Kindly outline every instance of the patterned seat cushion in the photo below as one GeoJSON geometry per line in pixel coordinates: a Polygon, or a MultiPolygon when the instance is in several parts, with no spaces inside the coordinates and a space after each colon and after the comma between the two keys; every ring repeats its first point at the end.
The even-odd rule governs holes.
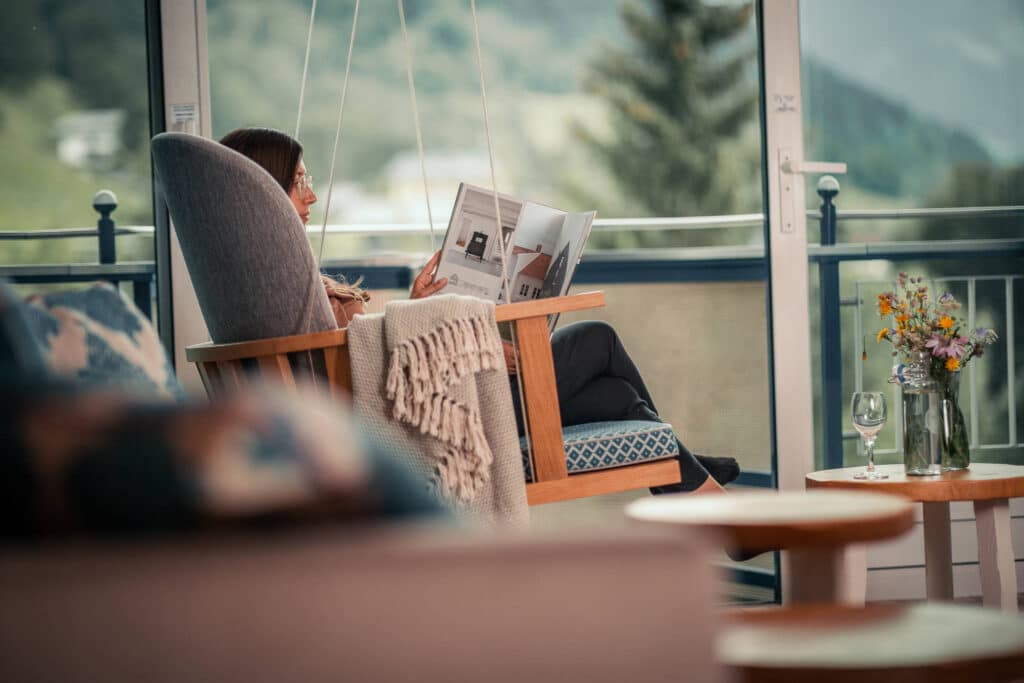
{"type": "Polygon", "coordinates": [[[58,376],[68,378],[86,388],[116,389],[142,395],[148,398],[182,400],[183,392],[155,329],[134,305],[109,283],[98,283],[86,289],[65,291],[28,297],[23,310],[35,342],[51,371],[58,376]]]}
{"type": "MultiPolygon", "coordinates": [[[[677,440],[671,424],[643,421],[607,421],[570,426],[563,429],[568,474],[572,474],[676,457],[679,453],[677,440]]],[[[526,440],[524,436],[520,441],[527,481],[533,480],[528,458],[526,440]]]]}

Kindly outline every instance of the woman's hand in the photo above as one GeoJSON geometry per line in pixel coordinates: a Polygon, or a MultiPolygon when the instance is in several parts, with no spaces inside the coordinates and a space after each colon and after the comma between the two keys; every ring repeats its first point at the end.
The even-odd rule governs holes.
{"type": "Polygon", "coordinates": [[[427,297],[436,293],[445,287],[449,281],[446,277],[439,280],[435,281],[434,277],[440,258],[441,251],[439,251],[434,254],[414,280],[410,298],[415,299],[427,297]]]}

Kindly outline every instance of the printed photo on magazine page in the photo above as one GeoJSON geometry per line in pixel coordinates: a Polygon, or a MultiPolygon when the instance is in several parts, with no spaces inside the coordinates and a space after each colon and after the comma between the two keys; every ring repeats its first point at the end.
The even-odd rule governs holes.
{"type": "Polygon", "coordinates": [[[443,245],[441,258],[437,271],[437,278],[448,277],[448,284],[442,292],[462,294],[498,301],[502,294],[501,250],[513,233],[522,205],[519,200],[499,194],[500,210],[503,229],[499,232],[495,215],[494,195],[491,191],[463,183],[459,189],[443,245]]]}
{"type": "Polygon", "coordinates": [[[443,246],[437,277],[448,277],[449,283],[443,291],[465,294],[493,300],[499,303],[520,301],[566,294],[575,268],[581,256],[595,216],[594,212],[572,213],[499,194],[501,219],[504,226],[500,240],[497,235],[493,194],[490,190],[462,183],[459,190],[443,246]],[[506,268],[512,297],[506,297],[502,287],[501,246],[505,249],[506,268]]]}

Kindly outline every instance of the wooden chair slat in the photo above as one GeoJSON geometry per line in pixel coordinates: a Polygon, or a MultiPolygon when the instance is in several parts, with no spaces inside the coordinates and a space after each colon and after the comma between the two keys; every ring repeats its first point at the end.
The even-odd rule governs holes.
{"type": "Polygon", "coordinates": [[[259,366],[262,377],[265,381],[279,383],[288,393],[294,393],[296,390],[296,384],[293,372],[287,357],[285,354],[273,354],[275,355],[260,356],[258,359],[259,366]]]}
{"type": "Polygon", "coordinates": [[[242,388],[245,378],[241,368],[241,359],[227,361],[218,361],[216,365],[221,384],[224,391],[236,391],[242,388]]]}
{"type": "Polygon", "coordinates": [[[351,393],[352,382],[350,358],[346,346],[324,347],[324,356],[329,384],[332,395],[347,395],[351,393]]]}
{"type": "MultiPolygon", "coordinates": [[[[217,394],[217,389],[210,375],[211,369],[211,365],[206,363],[196,363],[196,367],[205,391],[209,397],[217,394]]],[[[212,366],[213,371],[215,371],[215,366],[212,366]]]]}

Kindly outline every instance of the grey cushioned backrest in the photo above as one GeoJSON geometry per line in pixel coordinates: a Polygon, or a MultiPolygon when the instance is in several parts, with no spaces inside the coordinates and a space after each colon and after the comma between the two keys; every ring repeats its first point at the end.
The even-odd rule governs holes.
{"type": "Polygon", "coordinates": [[[156,175],[171,216],[207,327],[214,342],[227,343],[335,329],[336,323],[327,297],[316,271],[316,264],[305,230],[287,195],[269,173],[250,159],[212,140],[180,133],[165,133],[154,136],[151,147],[156,175]]]}

